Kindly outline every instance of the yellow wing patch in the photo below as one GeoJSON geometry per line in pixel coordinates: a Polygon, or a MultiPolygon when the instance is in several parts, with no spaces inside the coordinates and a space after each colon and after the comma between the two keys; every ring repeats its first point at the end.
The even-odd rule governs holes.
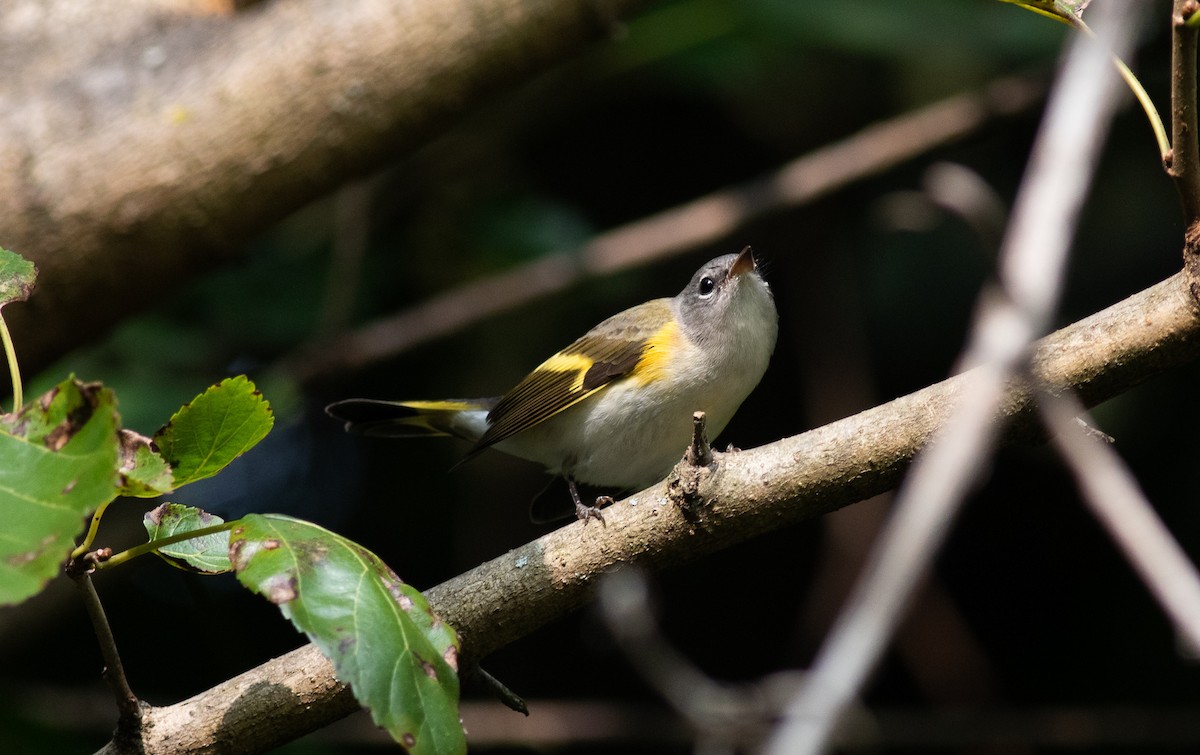
{"type": "Polygon", "coordinates": [[[613,317],[544,362],[499,400],[488,416],[489,428],[475,447],[477,451],[508,438],[545,420],[601,390],[616,381],[633,375],[643,382],[648,382],[664,375],[671,346],[679,336],[678,328],[671,318],[668,300],[655,300],[613,317]]]}
{"type": "Polygon", "coordinates": [[[583,386],[584,378],[595,362],[589,357],[579,353],[569,353],[565,351],[554,355],[536,368],[534,374],[541,371],[547,371],[553,373],[570,373],[578,376],[571,385],[571,391],[577,391],[583,386]]]}

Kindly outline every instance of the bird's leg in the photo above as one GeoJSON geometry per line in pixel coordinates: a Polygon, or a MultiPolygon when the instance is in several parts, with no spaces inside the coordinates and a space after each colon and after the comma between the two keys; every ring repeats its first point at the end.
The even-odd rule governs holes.
{"type": "Polygon", "coordinates": [[[605,521],[599,507],[602,502],[606,505],[612,503],[613,499],[608,496],[602,496],[596,499],[596,505],[590,506],[583,504],[575,482],[570,475],[566,475],[565,478],[575,506],[577,518],[583,521],[585,525],[593,518],[597,520],[606,527],[605,521]]]}

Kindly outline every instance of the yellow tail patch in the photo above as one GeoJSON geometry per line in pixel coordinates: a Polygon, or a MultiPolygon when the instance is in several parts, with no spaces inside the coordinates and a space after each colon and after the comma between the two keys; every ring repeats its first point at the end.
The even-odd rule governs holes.
{"type": "Polygon", "coordinates": [[[437,400],[421,401],[417,401],[405,401],[397,402],[398,404],[420,412],[428,411],[432,412],[441,411],[464,411],[483,408],[476,402],[448,400],[437,400]]]}

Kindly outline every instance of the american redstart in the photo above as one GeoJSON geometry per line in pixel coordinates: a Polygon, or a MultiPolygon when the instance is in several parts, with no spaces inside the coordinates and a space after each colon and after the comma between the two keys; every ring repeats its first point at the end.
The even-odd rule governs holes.
{"type": "Polygon", "coordinates": [[[764,374],[776,341],[778,319],[771,292],[761,275],[749,246],[741,252],[719,257],[702,266],[678,296],[651,300],[608,318],[538,366],[505,395],[494,398],[426,401],[342,400],[327,406],[327,414],[345,422],[347,432],[376,437],[457,436],[475,443],[465,460],[490,447],[544,465],[550,473],[564,475],[580,519],[601,518],[598,508],[582,504],[575,481],[604,488],[642,489],[664,478],[682,456],[691,438],[693,412],[705,411],[709,433],[717,436],[764,374]]]}

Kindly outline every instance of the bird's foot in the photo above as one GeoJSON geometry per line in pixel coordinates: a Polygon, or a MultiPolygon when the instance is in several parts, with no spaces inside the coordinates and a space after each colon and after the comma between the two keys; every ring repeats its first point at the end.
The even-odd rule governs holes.
{"type": "Polygon", "coordinates": [[[605,495],[597,498],[593,506],[587,506],[577,499],[575,502],[577,519],[582,520],[585,526],[591,518],[599,521],[602,525],[606,527],[606,523],[600,509],[614,503],[614,499],[610,496],[605,495]]]}

